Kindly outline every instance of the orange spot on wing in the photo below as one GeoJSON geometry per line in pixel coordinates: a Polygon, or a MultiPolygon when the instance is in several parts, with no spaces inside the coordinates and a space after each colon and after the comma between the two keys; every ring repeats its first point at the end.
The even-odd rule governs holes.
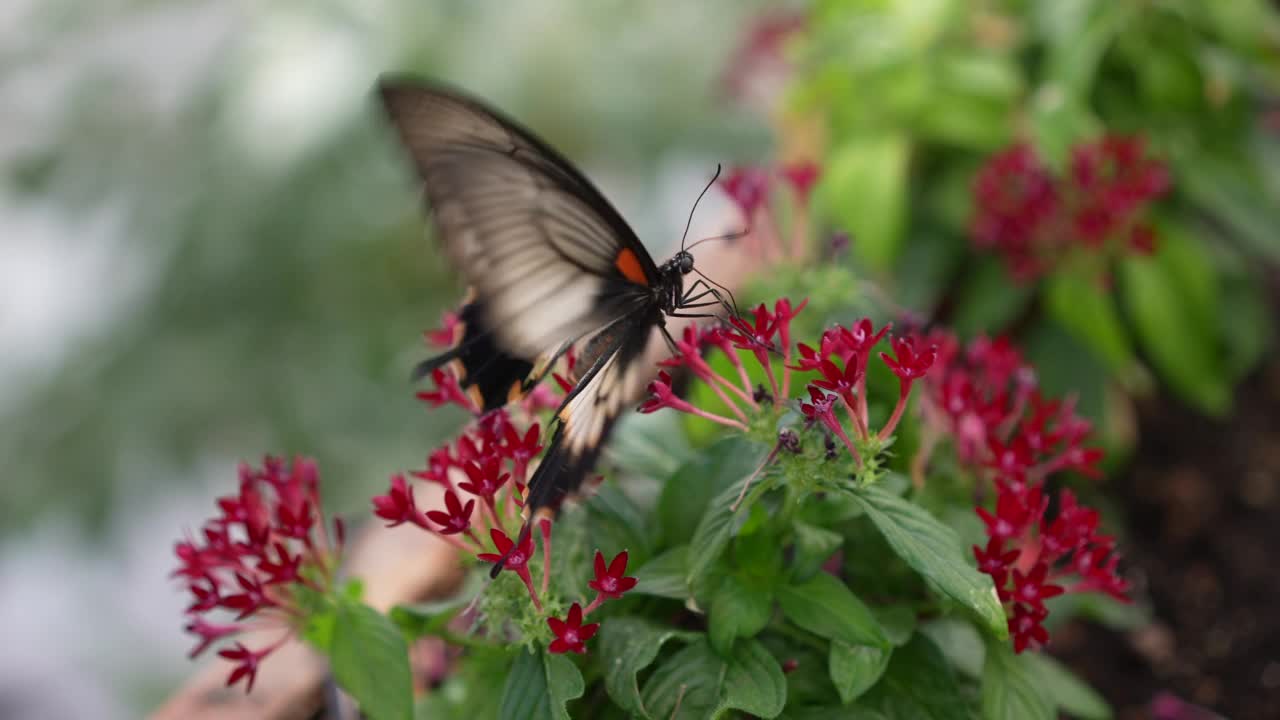
{"type": "Polygon", "coordinates": [[[615,260],[615,266],[625,278],[634,283],[647,286],[649,281],[637,256],[634,251],[629,248],[623,248],[618,254],[615,260]]]}

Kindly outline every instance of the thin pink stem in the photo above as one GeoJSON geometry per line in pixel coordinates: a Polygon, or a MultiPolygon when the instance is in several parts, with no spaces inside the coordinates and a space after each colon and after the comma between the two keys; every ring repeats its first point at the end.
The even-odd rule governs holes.
{"type": "Polygon", "coordinates": [[[484,496],[482,504],[486,509],[491,520],[493,527],[501,527],[501,523],[498,518],[494,502],[493,496],[484,496]]]}
{"type": "Polygon", "coordinates": [[[765,370],[775,399],[780,400],[784,397],[779,392],[779,387],[772,368],[772,364],[766,354],[766,357],[760,361],[765,370]]]}
{"type": "Polygon", "coordinates": [[[802,263],[806,257],[808,230],[808,209],[807,204],[800,202],[794,211],[791,244],[791,259],[798,263],[802,263]]]}
{"type": "Polygon", "coordinates": [[[735,429],[741,432],[747,432],[749,429],[746,424],[737,420],[706,411],[691,405],[686,408],[679,408],[689,413],[694,415],[735,429]]]}
{"type": "Polygon", "coordinates": [[[785,253],[771,211],[767,205],[763,205],[757,210],[753,229],[759,228],[764,242],[764,248],[769,259],[775,261],[784,257],[785,253]]]}
{"type": "Polygon", "coordinates": [[[791,377],[791,371],[790,362],[792,353],[789,342],[783,350],[783,371],[782,392],[781,397],[786,398],[791,397],[789,393],[791,377]]]}
{"type": "Polygon", "coordinates": [[[861,421],[861,417],[859,412],[854,405],[850,404],[848,400],[841,393],[840,398],[842,403],[848,412],[851,418],[860,438],[864,440],[868,438],[869,432],[867,428],[861,421]]]}
{"type": "Polygon", "coordinates": [[[834,421],[834,416],[832,416],[833,422],[828,426],[841,440],[849,450],[855,462],[856,466],[860,468],[862,464],[860,456],[856,448],[851,441],[838,421],[834,421]]]}
{"type": "MultiPolygon", "coordinates": [[[[727,379],[718,374],[712,374],[711,379],[719,383],[734,393],[751,406],[753,410],[759,410],[759,405],[755,401],[751,394],[743,391],[741,387],[735,385],[727,379]]],[[[749,383],[749,379],[747,376],[744,368],[740,368],[742,372],[743,383],[749,383]]]]}
{"type": "Polygon", "coordinates": [[[901,385],[900,396],[893,412],[889,420],[877,435],[880,440],[884,440],[891,436],[893,432],[896,428],[906,407],[910,392],[912,380],[902,380],[901,385]]]}
{"type": "Polygon", "coordinates": [[[721,388],[713,382],[707,384],[722,402],[725,405],[744,423],[748,422],[747,416],[733,400],[727,396],[721,388]]]}
{"type": "Polygon", "coordinates": [[[866,371],[865,363],[863,363],[863,370],[860,374],[857,384],[857,403],[859,410],[860,426],[864,432],[869,432],[869,416],[866,398],[866,371]]]}
{"type": "Polygon", "coordinates": [[[597,595],[593,601],[584,609],[583,613],[584,617],[600,606],[606,599],[602,593],[597,593],[597,595]]]}
{"type": "Polygon", "coordinates": [[[727,353],[731,362],[737,369],[742,386],[743,392],[738,394],[750,402],[753,409],[758,409],[758,405],[754,400],[754,388],[745,367],[737,353],[736,349],[730,349],[727,353]]]}
{"type": "Polygon", "coordinates": [[[533,585],[531,576],[526,565],[517,570],[517,574],[526,586],[536,610],[541,612],[542,608],[538,594],[533,585]]]}
{"type": "Polygon", "coordinates": [[[545,518],[540,521],[539,526],[542,537],[543,561],[543,570],[541,586],[541,593],[545,594],[548,592],[551,569],[551,521],[545,518]]]}

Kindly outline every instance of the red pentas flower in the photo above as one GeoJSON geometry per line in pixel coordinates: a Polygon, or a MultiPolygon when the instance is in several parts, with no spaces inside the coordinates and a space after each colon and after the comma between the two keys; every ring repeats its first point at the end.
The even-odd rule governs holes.
{"type": "Polygon", "coordinates": [[[921,451],[912,464],[915,481],[920,484],[931,451],[947,438],[953,442],[959,461],[981,482],[989,481],[996,490],[993,507],[979,506],[976,511],[983,521],[988,539],[986,547],[972,547],[980,571],[990,576],[1006,608],[1016,651],[1045,644],[1050,637],[1042,625],[1049,613],[1043,601],[1067,592],[1103,592],[1126,602],[1127,583],[1116,573],[1118,561],[1112,538],[1099,534],[1099,513],[1079,505],[1070,490],[1059,492],[1057,514],[1049,516],[1050,498],[1043,483],[1048,476],[1068,469],[1094,475],[1101,451],[1083,446],[1091,430],[1088,422],[1075,414],[1073,402],[1043,396],[1036,387],[1034,371],[1008,341],[978,338],[963,347],[950,335],[935,333],[927,339],[939,347],[937,358],[925,381],[921,404],[924,421],[921,451]]]}
{"type": "Polygon", "coordinates": [[[807,203],[808,199],[813,187],[817,182],[821,174],[820,166],[812,162],[803,162],[785,166],[778,172],[796,194],[800,203],[807,203]]]}
{"type": "Polygon", "coordinates": [[[265,648],[251,649],[238,642],[218,655],[237,663],[228,680],[229,685],[245,680],[246,690],[251,688],[261,661],[305,625],[307,606],[299,599],[303,594],[331,590],[342,547],[343,530],[340,522],[334,521],[331,536],[321,512],[316,468],[311,460],[300,458],[290,464],[268,456],[260,469],[244,465],[240,466],[238,494],[217,499],[218,514],[203,525],[199,540],[189,538],[176,543],[175,551],[180,565],[173,575],[183,580],[192,600],[185,613],[190,617],[185,629],[199,639],[190,656],[195,657],[219,641],[239,635],[252,627],[256,630],[278,628],[282,637],[265,648]],[[206,615],[217,612],[230,616],[231,622],[213,622],[206,615]]]}
{"type": "Polygon", "coordinates": [[[757,211],[767,202],[769,189],[769,175],[765,170],[753,167],[737,167],[731,169],[725,177],[718,181],[719,185],[740,210],[749,223],[757,211]]]}
{"type": "Polygon", "coordinates": [[[549,645],[548,650],[552,653],[564,653],[568,652],[585,653],[585,642],[595,635],[599,628],[599,623],[582,625],[584,614],[581,606],[577,603],[572,603],[565,620],[553,617],[547,620],[548,625],[557,638],[549,645]]]}
{"type": "Polygon", "coordinates": [[[1149,205],[1169,190],[1169,174],[1163,163],[1147,156],[1142,136],[1110,136],[1072,148],[1068,173],[1059,177],[1044,165],[1031,147],[1022,143],[991,157],[975,179],[973,188],[975,211],[970,233],[976,247],[1000,252],[1014,277],[1028,281],[1053,269],[1066,253],[1077,247],[1096,252],[1107,247],[1150,254],[1155,248],[1156,236],[1143,218],[1149,205]]]}
{"type": "Polygon", "coordinates": [[[397,474],[392,477],[390,489],[386,495],[374,497],[372,501],[375,509],[375,514],[379,517],[389,521],[388,527],[394,527],[406,523],[411,523],[423,527],[427,526],[425,517],[417,508],[414,499],[413,488],[408,486],[403,475],[397,474]]]}
{"type": "Polygon", "coordinates": [[[628,559],[628,551],[619,552],[610,563],[606,566],[603,554],[597,550],[595,557],[594,564],[595,579],[588,583],[589,587],[597,591],[599,595],[593,606],[605,599],[614,599],[619,598],[626,592],[634,588],[638,581],[633,577],[625,576],[628,559]]]}
{"type": "Polygon", "coordinates": [[[430,407],[434,408],[449,404],[457,405],[470,412],[475,412],[479,409],[474,401],[462,388],[456,375],[450,370],[443,368],[437,368],[431,372],[430,376],[435,388],[427,391],[420,391],[415,395],[430,407]]]}
{"type": "Polygon", "coordinates": [[[470,520],[475,504],[475,499],[469,500],[463,505],[453,490],[447,490],[445,496],[445,512],[432,510],[426,513],[427,517],[441,526],[440,533],[446,535],[468,532],[470,527],[470,520]]]}

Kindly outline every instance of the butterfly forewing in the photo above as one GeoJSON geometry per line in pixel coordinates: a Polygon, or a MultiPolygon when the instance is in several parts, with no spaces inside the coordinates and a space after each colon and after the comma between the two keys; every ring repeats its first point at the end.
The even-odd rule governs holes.
{"type": "Polygon", "coordinates": [[[623,219],[595,187],[562,156],[517,123],[457,91],[410,80],[383,79],[378,94],[396,130],[412,156],[444,250],[475,296],[464,310],[465,332],[459,347],[420,366],[425,373],[447,362],[457,362],[463,384],[476,394],[487,411],[517,396],[526,375],[545,370],[553,357],[575,341],[587,339],[587,368],[557,415],[556,426],[546,454],[531,481],[527,506],[531,518],[554,507],[568,494],[576,490],[593,467],[612,424],[640,384],[641,360],[654,325],[662,320],[656,292],[664,281],[655,263],[623,219]]]}

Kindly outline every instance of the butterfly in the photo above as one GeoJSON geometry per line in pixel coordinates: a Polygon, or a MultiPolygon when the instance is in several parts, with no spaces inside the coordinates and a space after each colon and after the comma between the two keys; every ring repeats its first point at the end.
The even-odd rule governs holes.
{"type": "MultiPolygon", "coordinates": [[[[555,413],[549,447],[529,482],[525,503],[526,519],[518,546],[537,518],[553,516],[563,499],[577,491],[596,463],[602,447],[629,394],[650,372],[643,359],[655,327],[674,345],[664,325],[668,317],[706,317],[689,311],[717,304],[730,308],[723,295],[732,293],[694,268],[694,256],[684,247],[662,265],[657,264],[618,211],[572,163],[529,130],[478,99],[448,86],[394,75],[380,79],[376,90],[388,118],[413,162],[446,256],[471,289],[459,316],[462,335],[453,348],[418,365],[418,378],[451,363],[462,386],[486,413],[518,399],[533,388],[571,347],[581,343],[573,386],[555,413]],[[685,275],[699,275],[686,289],[685,275]]],[[[504,565],[501,559],[490,574],[496,576],[504,565]]]]}

